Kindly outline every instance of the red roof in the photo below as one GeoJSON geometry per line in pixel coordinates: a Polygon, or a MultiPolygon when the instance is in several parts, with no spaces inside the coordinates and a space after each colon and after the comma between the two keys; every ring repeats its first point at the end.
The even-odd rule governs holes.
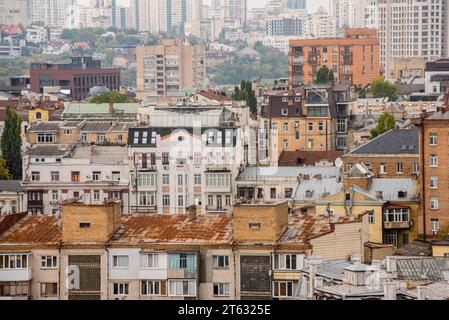
{"type": "Polygon", "coordinates": [[[337,158],[341,157],[344,153],[339,151],[283,151],[279,158],[279,166],[314,166],[318,162],[324,160],[330,161],[334,162],[337,158]]]}
{"type": "Polygon", "coordinates": [[[221,102],[228,102],[232,101],[229,97],[210,91],[202,91],[198,93],[208,99],[213,100],[215,100],[221,102]]]}

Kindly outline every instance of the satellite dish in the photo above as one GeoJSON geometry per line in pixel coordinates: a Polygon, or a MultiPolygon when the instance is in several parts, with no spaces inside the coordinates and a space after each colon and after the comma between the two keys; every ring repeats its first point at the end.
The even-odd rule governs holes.
{"type": "Polygon", "coordinates": [[[343,167],[343,160],[341,158],[337,158],[335,161],[335,166],[339,168],[343,167]]]}

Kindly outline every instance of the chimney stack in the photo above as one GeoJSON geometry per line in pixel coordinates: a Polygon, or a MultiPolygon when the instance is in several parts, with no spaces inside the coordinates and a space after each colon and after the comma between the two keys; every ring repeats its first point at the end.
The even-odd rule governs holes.
{"type": "Polygon", "coordinates": [[[396,294],[397,284],[394,282],[386,282],[383,284],[384,288],[384,300],[396,300],[396,294]]]}
{"type": "Polygon", "coordinates": [[[308,299],[312,299],[316,288],[317,288],[316,274],[316,270],[318,266],[322,264],[323,259],[320,257],[316,257],[312,256],[307,258],[307,259],[309,266],[309,286],[308,299]]]}
{"type": "Polygon", "coordinates": [[[383,192],[381,191],[376,191],[376,198],[379,199],[383,199],[383,192]]]}
{"type": "Polygon", "coordinates": [[[357,254],[359,253],[355,254],[352,254],[350,258],[351,259],[351,263],[355,265],[361,264],[362,263],[362,259],[361,254],[357,254]]]}
{"type": "Polygon", "coordinates": [[[426,295],[427,288],[424,286],[417,286],[417,296],[418,300],[427,300],[426,295]]]}
{"type": "Polygon", "coordinates": [[[113,103],[111,101],[109,104],[109,113],[112,114],[114,113],[113,103]]]}
{"type": "Polygon", "coordinates": [[[193,205],[188,208],[188,212],[189,220],[191,221],[195,221],[197,217],[197,209],[196,205],[193,205]]]}

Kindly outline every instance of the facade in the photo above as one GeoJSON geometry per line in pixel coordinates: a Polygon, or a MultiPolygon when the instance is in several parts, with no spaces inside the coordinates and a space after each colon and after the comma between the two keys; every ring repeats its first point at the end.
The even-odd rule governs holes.
{"type": "Polygon", "coordinates": [[[449,59],[441,59],[434,62],[427,62],[425,69],[425,93],[431,93],[436,94],[434,93],[444,94],[449,88],[449,59]]]}
{"type": "Polygon", "coordinates": [[[335,37],[337,34],[336,26],[336,22],[335,18],[329,15],[328,14],[325,9],[321,6],[315,13],[308,16],[304,28],[305,35],[310,39],[335,37]]]}
{"type": "Polygon", "coordinates": [[[163,96],[178,95],[186,88],[196,88],[200,89],[204,87],[206,77],[205,48],[202,46],[192,46],[183,44],[176,40],[163,40],[159,45],[148,47],[138,47],[136,52],[137,64],[137,95],[139,99],[144,99],[150,96],[163,96]]]}
{"type": "Polygon", "coordinates": [[[274,16],[266,18],[266,36],[293,36],[304,37],[304,25],[305,17],[302,17],[290,15],[285,15],[281,16],[274,16]]]}
{"type": "Polygon", "coordinates": [[[449,115],[447,108],[437,112],[422,120],[420,128],[420,167],[422,183],[423,187],[421,196],[422,214],[420,226],[420,234],[424,234],[431,239],[436,237],[439,231],[447,227],[449,223],[449,218],[447,214],[449,203],[447,195],[448,186],[447,171],[447,166],[449,162],[448,155],[448,147],[449,131],[448,127],[449,115]]]}
{"type": "Polygon", "coordinates": [[[419,57],[426,58],[428,61],[448,56],[448,50],[447,52],[449,38],[448,27],[448,4],[447,0],[428,1],[412,0],[414,1],[402,0],[398,1],[378,0],[374,4],[375,9],[370,13],[376,16],[372,19],[377,21],[378,36],[381,44],[380,53],[380,61],[385,73],[386,79],[392,79],[392,60],[398,58],[406,58],[419,57]]]}
{"type": "Polygon", "coordinates": [[[34,25],[26,29],[26,39],[27,43],[40,44],[44,43],[48,41],[48,31],[46,27],[38,26],[34,25]]]}
{"type": "Polygon", "coordinates": [[[56,86],[68,91],[73,100],[82,100],[88,97],[89,89],[95,86],[100,85],[108,87],[112,91],[118,91],[121,83],[121,73],[120,69],[112,68],[101,68],[101,62],[90,57],[72,57],[72,63],[66,64],[32,63],[30,72],[31,82],[31,91],[38,93],[43,93],[44,87],[49,86],[53,87],[56,86]]]}
{"type": "Polygon", "coordinates": [[[293,88],[299,87],[302,83],[308,83],[314,81],[318,71],[324,64],[333,72],[336,81],[344,82],[357,85],[366,86],[381,75],[379,56],[380,45],[375,30],[369,29],[346,29],[344,38],[326,39],[308,39],[290,40],[290,83],[293,88]]]}
{"type": "Polygon", "coordinates": [[[24,212],[25,209],[24,204],[24,196],[21,185],[21,181],[17,180],[11,180],[13,181],[5,180],[0,180],[0,215],[15,214],[15,213],[24,212]]]}
{"type": "Polygon", "coordinates": [[[365,28],[365,13],[368,2],[367,0],[329,0],[329,14],[336,19],[337,28],[343,29],[350,28],[365,28]]]}
{"type": "Polygon", "coordinates": [[[277,299],[297,299],[295,288],[304,265],[305,257],[316,251],[326,260],[345,259],[354,254],[359,255],[367,238],[367,223],[365,217],[335,218],[288,215],[286,202],[261,205],[241,205],[236,207],[233,218],[225,215],[197,215],[194,207],[189,208],[189,215],[135,215],[120,217],[120,204],[112,201],[103,204],[86,205],[75,202],[64,203],[61,220],[52,216],[30,216],[19,214],[0,217],[0,295],[2,299],[63,300],[150,300],[154,299],[175,300],[227,300],[256,298],[277,299]],[[20,264],[8,263],[13,257],[20,260],[20,264]],[[74,277],[64,270],[75,271],[74,277]],[[328,246],[333,242],[333,250],[328,246]]]}
{"type": "Polygon", "coordinates": [[[37,22],[41,22],[48,26],[57,27],[55,26],[61,27],[65,26],[67,22],[67,18],[71,16],[73,8],[77,5],[75,0],[29,0],[28,9],[28,22],[31,24],[37,22]]]}
{"type": "Polygon", "coordinates": [[[296,91],[269,93],[265,96],[267,103],[263,110],[262,125],[266,133],[267,157],[276,164],[281,153],[287,151],[326,151],[345,150],[347,146],[347,138],[349,122],[349,110],[348,106],[352,99],[349,85],[306,85],[300,89],[300,92],[296,91]]]}

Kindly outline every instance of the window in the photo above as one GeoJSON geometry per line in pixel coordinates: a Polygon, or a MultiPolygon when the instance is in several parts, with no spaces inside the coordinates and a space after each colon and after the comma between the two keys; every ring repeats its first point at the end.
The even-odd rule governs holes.
{"type": "Polygon", "coordinates": [[[42,283],[40,284],[41,288],[41,296],[44,297],[53,297],[57,296],[58,286],[58,284],[56,283],[42,283]]]}
{"type": "Polygon", "coordinates": [[[275,281],[273,284],[273,297],[293,297],[294,291],[294,283],[291,281],[275,281]]]}
{"type": "Polygon", "coordinates": [[[113,171],[112,174],[112,181],[118,182],[119,180],[120,182],[120,172],[118,171],[113,171]]]}
{"type": "Polygon", "coordinates": [[[90,228],[91,224],[88,222],[80,222],[79,224],[80,228],[85,229],[90,228]]]}
{"type": "Polygon", "coordinates": [[[163,194],[162,203],[163,207],[169,207],[170,205],[170,195],[168,194],[163,194]]]}
{"type": "Polygon", "coordinates": [[[337,132],[340,133],[346,133],[346,120],[344,119],[337,119],[337,132]]]}
{"type": "Polygon", "coordinates": [[[289,145],[288,140],[286,139],[283,140],[283,145],[284,149],[288,149],[289,145]]]}
{"type": "Polygon", "coordinates": [[[42,133],[38,133],[37,136],[37,142],[40,143],[53,143],[55,142],[55,138],[54,134],[42,133]]]}
{"type": "Polygon", "coordinates": [[[431,198],[430,201],[430,209],[436,210],[439,209],[439,200],[436,198],[431,198]]]}
{"type": "Polygon", "coordinates": [[[293,193],[293,189],[291,188],[285,188],[284,191],[284,198],[291,198],[293,193]]]}
{"type": "Polygon", "coordinates": [[[41,266],[44,270],[45,269],[57,268],[58,263],[58,259],[57,256],[42,256],[41,259],[41,266]]]}
{"type": "Polygon", "coordinates": [[[142,281],[141,286],[141,294],[144,296],[157,296],[166,295],[166,282],[164,281],[142,281]]]}
{"type": "Polygon", "coordinates": [[[249,228],[252,229],[259,229],[261,228],[261,224],[259,223],[249,223],[249,228]]]}
{"type": "Polygon", "coordinates": [[[99,143],[103,143],[105,140],[105,134],[97,134],[97,142],[99,143]]]}
{"type": "Polygon", "coordinates": [[[141,257],[141,268],[144,269],[149,269],[160,268],[161,266],[161,254],[153,253],[149,254],[142,254],[141,257]]]}
{"type": "Polygon", "coordinates": [[[438,177],[434,176],[431,176],[430,179],[430,188],[436,189],[437,187],[438,189],[438,177]]]}
{"type": "Polygon", "coordinates": [[[138,196],[139,202],[139,206],[154,206],[155,204],[155,196],[154,192],[142,191],[141,193],[140,191],[138,196]]]}
{"type": "Polygon", "coordinates": [[[319,122],[318,125],[318,129],[321,133],[324,129],[324,126],[322,122],[319,122]]]}
{"type": "Polygon", "coordinates": [[[183,207],[184,205],[184,195],[178,195],[178,207],[183,207]]]}
{"type": "Polygon", "coordinates": [[[172,269],[196,269],[196,255],[192,254],[169,254],[169,268],[172,269]]]}
{"type": "Polygon", "coordinates": [[[184,178],[183,174],[178,174],[177,179],[177,185],[179,186],[183,186],[184,184],[184,178]]]}
{"type": "Polygon", "coordinates": [[[165,165],[169,165],[169,153],[162,153],[162,164],[165,165]]]}
{"type": "Polygon", "coordinates": [[[272,130],[275,131],[277,130],[277,123],[273,122],[275,123],[272,123],[272,130]]]}
{"type": "Polygon", "coordinates": [[[430,133],[429,139],[430,141],[430,145],[435,146],[433,145],[437,145],[437,137],[438,137],[437,133],[430,133]]]}
{"type": "Polygon", "coordinates": [[[94,190],[93,193],[93,200],[95,201],[99,201],[100,199],[100,190],[94,190]]]}
{"type": "Polygon", "coordinates": [[[13,282],[3,281],[1,282],[0,283],[0,296],[28,296],[30,293],[30,286],[29,281],[15,281],[13,282]]]}
{"type": "Polygon", "coordinates": [[[380,174],[386,174],[387,172],[387,164],[383,163],[381,163],[380,166],[380,174]]]}
{"type": "Polygon", "coordinates": [[[195,174],[194,177],[194,184],[198,186],[199,185],[201,185],[201,174],[195,174]]]}
{"type": "Polygon", "coordinates": [[[123,134],[118,134],[116,135],[116,139],[118,142],[122,142],[123,140],[123,134]]]}
{"type": "Polygon", "coordinates": [[[53,171],[55,172],[51,172],[51,181],[54,182],[58,182],[59,180],[59,171],[53,171]]]}
{"type": "Polygon", "coordinates": [[[295,254],[274,254],[274,269],[277,270],[298,270],[302,268],[302,267],[299,262],[299,255],[295,254]]]}
{"type": "Polygon", "coordinates": [[[419,171],[419,163],[413,163],[412,166],[412,173],[413,173],[417,174],[419,171]]]}
{"type": "Polygon", "coordinates": [[[369,224],[374,224],[375,222],[375,218],[374,211],[370,211],[372,212],[369,212],[368,216],[368,220],[369,224]]]}
{"type": "Polygon", "coordinates": [[[283,126],[284,132],[288,132],[289,131],[289,127],[288,123],[284,123],[283,126]]]}
{"type": "Polygon", "coordinates": [[[0,255],[0,269],[27,269],[28,267],[28,255],[24,254],[6,254],[4,255],[0,255]]]}
{"type": "Polygon", "coordinates": [[[288,108],[282,108],[281,112],[283,116],[284,114],[284,116],[288,115],[288,108]]]}
{"type": "Polygon", "coordinates": [[[113,267],[116,268],[128,268],[129,264],[129,257],[124,255],[114,255],[113,258],[113,267]]]}
{"type": "Polygon", "coordinates": [[[410,220],[410,210],[405,208],[401,209],[397,208],[399,209],[386,209],[384,212],[384,222],[409,222],[410,220]]]}
{"type": "Polygon", "coordinates": [[[80,172],[78,171],[72,171],[71,174],[71,181],[74,182],[80,182],[80,172]]]}
{"type": "Polygon", "coordinates": [[[270,198],[272,199],[276,199],[277,194],[276,189],[277,188],[270,188],[270,198]]]}
{"type": "Polygon", "coordinates": [[[31,175],[31,180],[34,181],[40,181],[40,172],[32,172],[31,175]]]}
{"type": "Polygon", "coordinates": [[[308,123],[308,129],[309,131],[313,131],[314,129],[314,124],[312,123],[308,123]]]}
{"type": "Polygon", "coordinates": [[[162,177],[162,184],[165,185],[169,185],[169,174],[163,174],[162,177]]]}
{"type": "Polygon", "coordinates": [[[397,163],[396,166],[396,170],[397,174],[402,174],[403,172],[403,163],[397,163]]]}
{"type": "Polygon", "coordinates": [[[128,295],[129,293],[129,284],[127,283],[114,283],[113,286],[113,294],[116,295],[128,295]]]}
{"type": "Polygon", "coordinates": [[[437,167],[438,165],[438,156],[435,154],[431,154],[429,160],[429,166],[432,167],[437,167]]]}
{"type": "Polygon", "coordinates": [[[439,220],[437,219],[431,219],[431,232],[434,234],[438,233],[439,229],[439,220]]]}
{"type": "Polygon", "coordinates": [[[86,143],[87,141],[87,133],[82,133],[81,136],[81,142],[86,143]]]}
{"type": "Polygon", "coordinates": [[[216,269],[225,269],[229,268],[229,256],[225,255],[214,255],[213,258],[213,268],[216,269]]]}
{"type": "Polygon", "coordinates": [[[169,295],[172,296],[196,296],[196,280],[171,280],[173,281],[169,281],[169,295]]]}
{"type": "Polygon", "coordinates": [[[214,283],[213,286],[213,295],[216,296],[229,296],[229,283],[214,283]]]}
{"type": "MultiPolygon", "coordinates": [[[[156,177],[154,173],[140,173],[142,174],[138,174],[137,182],[139,187],[152,187],[156,186],[156,177]]],[[[133,181],[133,182],[135,186],[135,181],[133,181]]]]}
{"type": "Polygon", "coordinates": [[[95,181],[100,181],[101,179],[101,172],[96,171],[98,172],[93,172],[92,175],[92,180],[95,181]]]}
{"type": "Polygon", "coordinates": [[[314,140],[312,139],[308,139],[308,147],[309,149],[313,148],[314,144],[314,140]]]}
{"type": "Polygon", "coordinates": [[[206,187],[229,187],[231,182],[230,179],[230,175],[228,174],[222,174],[216,173],[218,174],[214,174],[210,173],[212,174],[206,174],[206,187]]]}

